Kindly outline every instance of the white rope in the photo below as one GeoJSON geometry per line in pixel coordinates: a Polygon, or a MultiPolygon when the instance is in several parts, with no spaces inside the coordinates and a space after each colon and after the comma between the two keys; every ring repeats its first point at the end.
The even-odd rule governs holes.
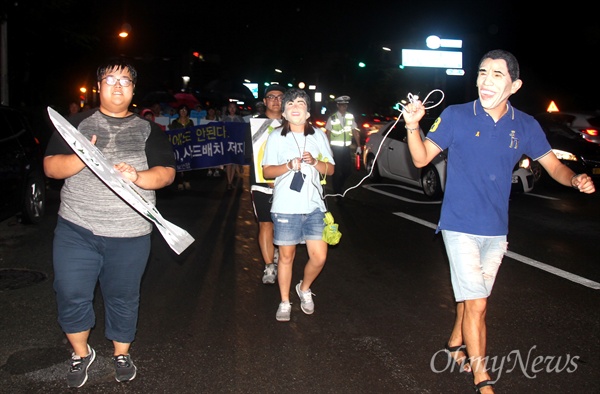
{"type": "MultiPolygon", "coordinates": [[[[389,129],[382,139],[374,158],[372,167],[368,174],[364,177],[355,185],[347,189],[341,194],[327,194],[323,196],[323,200],[327,197],[339,196],[344,197],[347,192],[360,186],[366,179],[370,177],[375,167],[377,159],[384,142],[387,137],[389,133],[396,125],[406,110],[406,106],[409,102],[414,104],[419,100],[419,96],[413,94],[409,92],[407,95],[408,101],[403,100],[398,104],[403,108],[398,117],[394,123],[389,129]]],[[[427,95],[423,101],[423,103],[425,110],[431,109],[441,104],[445,96],[442,90],[438,89],[434,89],[427,95]],[[438,102],[429,101],[430,96],[436,93],[440,93],[441,97],[438,102]],[[426,106],[431,103],[433,105],[426,106]]]]}

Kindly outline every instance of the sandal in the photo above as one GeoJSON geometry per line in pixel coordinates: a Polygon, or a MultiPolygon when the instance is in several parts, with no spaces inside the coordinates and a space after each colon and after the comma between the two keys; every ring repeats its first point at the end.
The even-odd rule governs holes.
{"type": "Polygon", "coordinates": [[[458,365],[462,368],[463,372],[471,373],[471,367],[469,361],[468,355],[466,351],[466,345],[450,346],[446,343],[445,345],[445,349],[449,356],[455,360],[458,365]],[[464,353],[465,357],[459,363],[460,358],[453,358],[452,353],[460,352],[464,353]]]}
{"type": "Polygon", "coordinates": [[[485,387],[489,386],[493,388],[495,381],[489,380],[484,380],[475,385],[475,392],[477,393],[481,393],[480,389],[484,387],[485,387]]]}

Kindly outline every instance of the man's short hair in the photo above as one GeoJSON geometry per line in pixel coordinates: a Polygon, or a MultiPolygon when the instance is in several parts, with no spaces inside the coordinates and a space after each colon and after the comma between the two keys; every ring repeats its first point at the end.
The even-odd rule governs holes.
{"type": "Polygon", "coordinates": [[[515,56],[511,53],[505,50],[499,49],[495,49],[497,50],[492,50],[483,55],[479,63],[479,69],[484,60],[489,58],[494,60],[499,59],[505,60],[511,80],[514,81],[518,80],[520,76],[520,69],[519,64],[515,56]]]}

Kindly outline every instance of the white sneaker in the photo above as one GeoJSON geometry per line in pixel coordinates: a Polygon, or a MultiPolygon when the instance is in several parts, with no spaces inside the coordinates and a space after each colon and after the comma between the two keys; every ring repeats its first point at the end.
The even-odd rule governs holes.
{"type": "Polygon", "coordinates": [[[209,177],[213,175],[213,173],[212,169],[209,169],[207,173],[207,177],[208,175],[209,177]]]}
{"type": "Polygon", "coordinates": [[[262,280],[263,284],[274,284],[276,279],[277,271],[276,267],[274,263],[270,264],[266,264],[265,267],[264,274],[262,280]]]}
{"type": "Polygon", "coordinates": [[[281,302],[279,305],[276,315],[276,319],[279,321],[288,321],[290,320],[291,312],[291,303],[287,301],[285,302],[281,302]]]}
{"type": "Polygon", "coordinates": [[[296,286],[296,290],[299,297],[301,301],[301,308],[304,313],[311,315],[314,311],[314,303],[312,299],[312,293],[309,288],[306,292],[301,290],[302,279],[296,286]]]}

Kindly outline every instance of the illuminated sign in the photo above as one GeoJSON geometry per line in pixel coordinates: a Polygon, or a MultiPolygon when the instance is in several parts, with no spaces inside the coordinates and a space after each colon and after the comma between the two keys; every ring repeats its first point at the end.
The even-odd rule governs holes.
{"type": "Polygon", "coordinates": [[[452,76],[464,76],[465,72],[463,69],[447,69],[446,72],[447,75],[452,76]]]}
{"type": "Polygon", "coordinates": [[[457,52],[433,50],[424,50],[402,49],[402,65],[405,67],[427,67],[451,69],[462,69],[462,52],[457,52]]]}
{"type": "Polygon", "coordinates": [[[258,84],[256,83],[243,83],[251,92],[254,98],[257,99],[258,97],[259,92],[258,91],[258,84]]]}
{"type": "Polygon", "coordinates": [[[554,101],[551,101],[551,102],[547,109],[547,112],[559,112],[559,110],[557,106],[554,101]]]}

